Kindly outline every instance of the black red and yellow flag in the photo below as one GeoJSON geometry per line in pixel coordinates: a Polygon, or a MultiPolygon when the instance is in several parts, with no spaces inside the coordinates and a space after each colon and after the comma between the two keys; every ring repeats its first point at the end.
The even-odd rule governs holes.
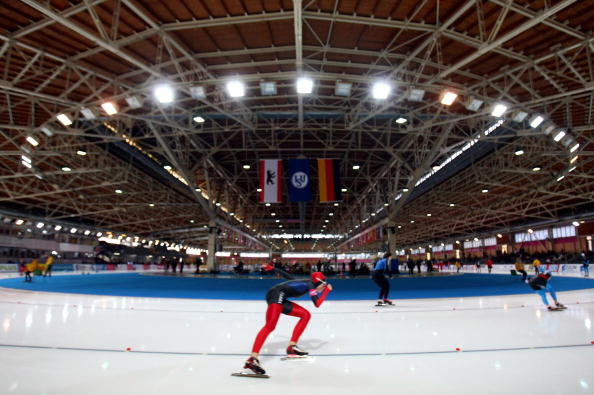
{"type": "Polygon", "coordinates": [[[340,169],[340,161],[336,159],[318,159],[318,168],[319,190],[320,202],[333,202],[341,200],[340,169]]]}

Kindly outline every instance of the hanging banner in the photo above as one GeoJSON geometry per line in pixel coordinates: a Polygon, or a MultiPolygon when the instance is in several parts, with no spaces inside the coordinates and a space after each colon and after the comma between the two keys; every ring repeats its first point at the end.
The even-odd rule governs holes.
{"type": "Polygon", "coordinates": [[[333,202],[341,200],[340,169],[340,161],[336,159],[318,159],[318,168],[319,188],[320,202],[333,202]]]}
{"type": "Polygon", "coordinates": [[[282,201],[281,183],[282,177],[282,164],[281,160],[260,160],[260,187],[261,189],[259,203],[278,203],[282,201]]]}
{"type": "Polygon", "coordinates": [[[310,201],[312,198],[311,194],[310,171],[310,159],[289,159],[289,179],[288,183],[289,201],[294,202],[301,202],[310,201]]]}

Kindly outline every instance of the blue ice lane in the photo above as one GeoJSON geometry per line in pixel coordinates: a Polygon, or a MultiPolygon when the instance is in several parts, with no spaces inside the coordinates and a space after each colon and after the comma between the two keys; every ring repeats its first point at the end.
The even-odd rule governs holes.
{"type": "MultiPolygon", "coordinates": [[[[283,281],[283,279],[267,278],[213,278],[142,275],[138,273],[70,275],[47,277],[35,277],[32,283],[24,283],[23,277],[0,280],[0,287],[34,291],[116,296],[139,297],[213,299],[244,300],[263,300],[266,292],[270,287],[283,281]]],[[[521,282],[519,276],[488,274],[463,274],[455,275],[420,277],[401,277],[390,280],[391,286],[390,298],[397,299],[444,298],[528,294],[533,292],[527,285],[521,282]]],[[[329,296],[328,300],[368,300],[377,298],[379,289],[370,278],[352,279],[339,279],[329,278],[334,290],[329,296]]],[[[557,291],[568,291],[594,288],[594,280],[585,278],[553,277],[552,283],[557,291]]]]}

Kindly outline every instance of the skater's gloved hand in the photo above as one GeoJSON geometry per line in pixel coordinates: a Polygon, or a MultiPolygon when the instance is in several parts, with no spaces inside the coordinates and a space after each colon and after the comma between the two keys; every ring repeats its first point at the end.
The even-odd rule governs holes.
{"type": "Polygon", "coordinates": [[[327,287],[329,291],[332,291],[333,288],[331,284],[327,284],[327,287]]]}

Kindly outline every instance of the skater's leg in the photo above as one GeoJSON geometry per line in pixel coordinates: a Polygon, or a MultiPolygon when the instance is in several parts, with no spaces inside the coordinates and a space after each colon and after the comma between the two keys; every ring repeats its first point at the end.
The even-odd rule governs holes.
{"type": "Polygon", "coordinates": [[[390,289],[390,285],[388,280],[382,275],[379,279],[378,285],[381,287],[379,299],[381,300],[388,299],[390,289]]]}
{"type": "Polygon", "coordinates": [[[309,311],[299,305],[295,303],[291,302],[292,308],[288,315],[300,318],[295,327],[292,334],[289,345],[296,345],[301,335],[305,329],[311,317],[311,315],[309,311]]]}
{"type": "Polygon", "coordinates": [[[270,303],[268,307],[266,314],[266,322],[264,326],[258,333],[254,342],[251,355],[257,358],[260,350],[265,341],[268,336],[275,328],[277,324],[279,318],[282,311],[282,305],[277,303],[270,303]]]}
{"type": "Polygon", "coordinates": [[[546,289],[541,289],[535,291],[541,298],[545,306],[548,306],[549,304],[546,295],[546,289]]]}
{"type": "Polygon", "coordinates": [[[555,303],[555,304],[559,304],[558,303],[555,291],[550,282],[548,282],[546,286],[546,292],[547,290],[550,294],[555,303]]]}

